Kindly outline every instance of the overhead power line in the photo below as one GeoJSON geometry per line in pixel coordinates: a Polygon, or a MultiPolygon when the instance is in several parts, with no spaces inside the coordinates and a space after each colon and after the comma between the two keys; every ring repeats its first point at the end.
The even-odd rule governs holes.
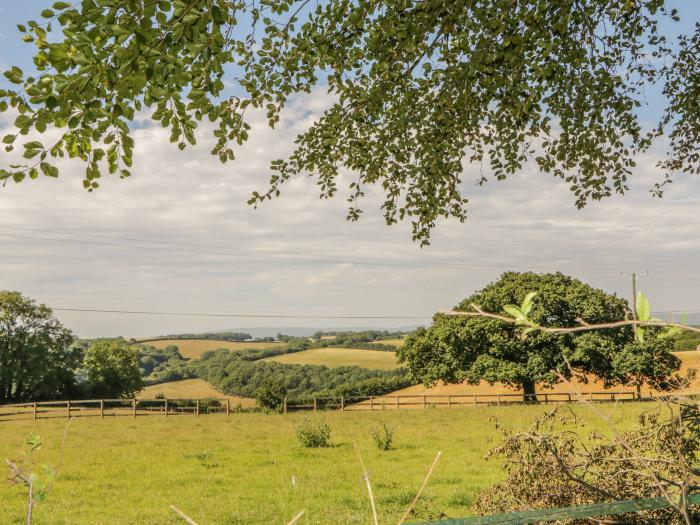
{"type": "MultiPolygon", "coordinates": [[[[262,314],[240,313],[219,313],[197,312],[178,312],[111,309],[73,308],[63,307],[51,308],[55,311],[112,314],[145,315],[181,316],[198,317],[241,318],[298,319],[366,319],[389,320],[393,319],[397,320],[401,319],[408,320],[424,320],[432,318],[435,312],[432,314],[420,316],[382,315],[322,315],[300,314],[262,314]]],[[[654,311],[653,314],[667,314],[700,313],[700,309],[693,309],[691,310],[672,310],[654,311]]]]}
{"type": "Polygon", "coordinates": [[[152,315],[185,316],[209,317],[250,318],[272,318],[276,319],[280,318],[291,319],[375,319],[388,320],[393,319],[416,320],[423,320],[431,318],[433,315],[421,316],[400,316],[352,315],[327,315],[285,314],[250,314],[228,313],[174,312],[148,311],[105,309],[70,308],[51,308],[55,311],[121,314],[152,315]]]}

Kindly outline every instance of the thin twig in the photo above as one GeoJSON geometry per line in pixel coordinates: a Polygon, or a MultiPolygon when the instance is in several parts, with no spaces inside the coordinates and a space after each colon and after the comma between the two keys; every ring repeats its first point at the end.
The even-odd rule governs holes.
{"type": "Polygon", "coordinates": [[[292,519],[287,525],[293,525],[304,515],[305,511],[303,510],[300,512],[295,516],[292,519]]]}
{"type": "MultiPolygon", "coordinates": [[[[677,328],[689,331],[700,333],[700,327],[696,327],[677,323],[658,321],[644,321],[632,319],[624,320],[606,323],[594,324],[589,324],[579,320],[583,324],[573,327],[550,327],[535,325],[526,327],[546,333],[558,334],[562,334],[623,327],[628,326],[677,328]]],[[[482,317],[494,319],[513,324],[517,324],[520,322],[515,318],[483,311],[477,305],[472,305],[475,311],[441,311],[437,313],[449,316],[466,317],[482,317]]]]}
{"type": "Polygon", "coordinates": [[[190,525],[197,525],[195,521],[190,518],[181,511],[178,508],[171,504],[170,507],[171,510],[181,517],[184,521],[190,525]]]}
{"type": "Polygon", "coordinates": [[[361,455],[359,448],[354,441],[353,444],[359,459],[363,473],[363,477],[366,484],[370,500],[373,517],[373,521],[374,525],[378,525],[378,519],[376,507],[371,485],[368,473],[361,455]]]}
{"type": "Polygon", "coordinates": [[[399,520],[397,525],[401,525],[408,517],[414,508],[421,495],[434,471],[441,456],[442,452],[438,451],[435,458],[432,463],[419,489],[414,498],[405,512],[399,520]]]}

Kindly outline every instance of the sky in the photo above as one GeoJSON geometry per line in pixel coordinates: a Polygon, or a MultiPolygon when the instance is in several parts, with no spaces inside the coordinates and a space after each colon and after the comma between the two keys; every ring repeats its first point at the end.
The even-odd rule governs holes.
{"type": "MultiPolygon", "coordinates": [[[[654,311],[700,312],[700,238],[699,234],[700,177],[678,176],[662,199],[653,199],[648,191],[663,175],[655,166],[664,146],[640,157],[630,193],[577,209],[565,183],[529,168],[505,181],[478,186],[479,166],[466,166],[462,191],[470,199],[467,223],[443,219],[434,230],[432,244],[422,249],[411,241],[409,225],[385,226],[379,208],[380,194],[370,191],[362,206],[365,212],[358,223],[345,222],[346,208],[342,193],[333,200],[319,200],[314,179],[300,178],[287,183],[281,197],[254,210],[245,203],[252,191],[266,189],[269,161],[291,152],[295,136],[318,117],[331,100],[322,89],[292,100],[274,132],[266,127],[263,115],[254,115],[250,142],[238,151],[237,161],[223,165],[209,154],[211,140],[205,129],[198,133],[199,145],[181,152],[169,143],[166,133],[143,119],[134,133],[136,144],[133,175],[129,180],[102,178],[102,188],[91,194],[82,189],[82,164],[65,162],[59,179],[44,179],[0,188],[0,289],[17,290],[56,309],[65,308],[191,313],[350,317],[345,319],[210,317],[56,311],[57,318],[82,337],[125,335],[131,337],[252,327],[403,327],[426,324],[437,310],[448,309],[507,270],[562,271],[603,289],[630,298],[630,273],[640,273],[639,287],[649,296],[654,311]],[[357,316],[376,316],[384,319],[361,319],[357,316]]],[[[0,0],[0,69],[13,64],[29,67],[32,49],[21,43],[15,25],[32,17],[51,2],[0,0]]],[[[664,103],[657,94],[649,99],[652,112],[664,103]]],[[[0,134],[4,135],[8,120],[0,118],[0,134]]],[[[700,18],[700,8],[690,8],[694,20],[700,18]]]]}

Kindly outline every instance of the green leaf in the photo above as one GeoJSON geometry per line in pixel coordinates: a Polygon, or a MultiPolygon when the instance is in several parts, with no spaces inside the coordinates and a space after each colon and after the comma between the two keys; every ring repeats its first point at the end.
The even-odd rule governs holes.
{"type": "Polygon", "coordinates": [[[640,342],[644,342],[645,338],[645,329],[641,327],[637,327],[636,332],[636,339],[640,342]]]}
{"type": "Polygon", "coordinates": [[[511,305],[505,305],[503,308],[506,313],[507,313],[514,318],[518,320],[521,320],[525,318],[525,316],[518,306],[511,305]]]}
{"type": "Polygon", "coordinates": [[[649,321],[651,317],[651,313],[650,304],[646,296],[640,291],[637,294],[636,302],[637,314],[638,320],[643,321],[649,321]]]}
{"type": "Polygon", "coordinates": [[[525,296],[520,309],[526,317],[530,312],[532,308],[533,304],[533,300],[537,293],[538,292],[530,292],[525,296]]]}

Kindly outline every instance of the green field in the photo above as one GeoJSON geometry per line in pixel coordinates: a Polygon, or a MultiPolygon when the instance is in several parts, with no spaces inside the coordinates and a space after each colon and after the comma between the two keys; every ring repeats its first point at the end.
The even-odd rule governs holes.
{"type": "MultiPolygon", "coordinates": [[[[328,449],[303,449],[296,443],[295,428],[307,414],[271,415],[255,414],[161,417],[75,419],[69,430],[61,474],[47,498],[35,510],[35,524],[70,525],[182,524],[167,508],[173,503],[201,525],[285,524],[301,509],[307,512],[298,525],[323,525],[368,524],[372,519],[353,440],[358,444],[370,473],[382,525],[395,523],[414,495],[437,451],[443,451],[442,459],[418,507],[420,514],[413,521],[443,513],[453,518],[468,515],[470,505],[477,493],[502,477],[498,460],[484,460],[484,453],[499,441],[488,418],[497,417],[508,427],[524,428],[531,419],[549,407],[523,407],[515,406],[376,413],[319,413],[333,427],[333,447],[328,449]],[[373,445],[369,434],[373,426],[383,421],[395,428],[395,450],[380,452],[373,445]]],[[[45,445],[37,454],[36,462],[59,466],[60,445],[65,419],[0,423],[0,459],[21,457],[26,438],[37,433],[43,437],[45,445]]],[[[1,483],[0,488],[0,524],[21,524],[24,518],[25,488],[1,483]]],[[[647,405],[618,405],[613,416],[625,428],[647,405]]],[[[590,422],[589,428],[602,427],[585,406],[575,408],[590,422]]]]}
{"type": "Polygon", "coordinates": [[[360,349],[327,347],[313,349],[281,355],[265,359],[286,364],[309,365],[321,365],[329,367],[354,366],[371,369],[390,370],[398,368],[394,352],[360,349]]]}

